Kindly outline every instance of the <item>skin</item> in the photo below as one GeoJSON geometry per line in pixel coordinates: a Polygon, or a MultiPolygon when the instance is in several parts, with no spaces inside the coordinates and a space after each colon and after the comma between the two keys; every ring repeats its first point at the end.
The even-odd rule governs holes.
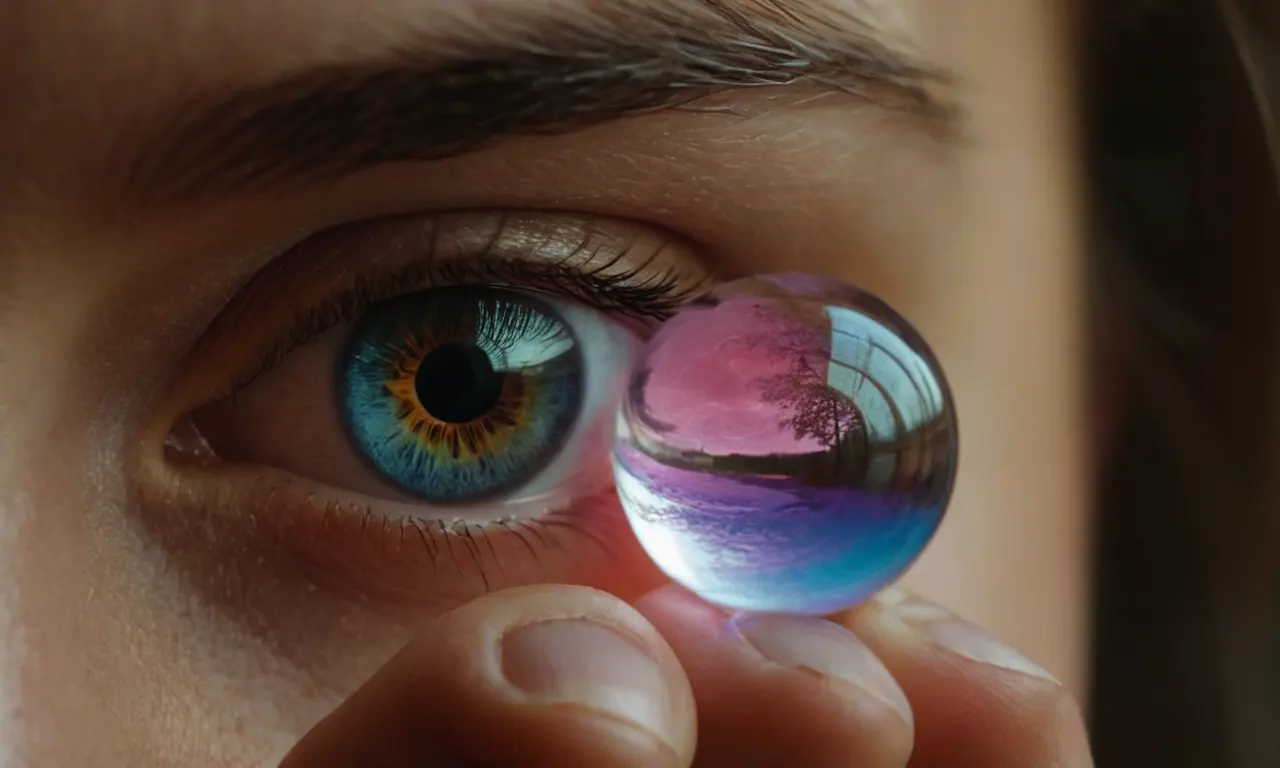
{"type": "MultiPolygon", "coordinates": [[[[299,186],[185,204],[128,202],[103,162],[164,104],[229,84],[251,83],[335,54],[374,54],[442,15],[480,11],[470,0],[362,3],[17,2],[0,9],[0,28],[21,45],[1,44],[0,188],[0,360],[0,751],[2,765],[348,765],[631,765],[1090,766],[1076,701],[1084,668],[1084,478],[1077,382],[1078,217],[1073,197],[1069,25],[1045,2],[875,3],[876,35],[910,47],[952,72],[967,118],[964,141],[944,140],[916,121],[817,94],[740,94],[727,97],[748,119],[664,112],[545,137],[504,139],[476,153],[431,164],[393,164],[299,186]],[[395,590],[366,589],[371,560],[319,569],[288,542],[263,541],[251,505],[213,511],[220,486],[153,461],[171,426],[226,372],[190,352],[247,279],[309,235],[350,221],[450,209],[545,210],[605,216],[671,231],[699,247],[689,259],[725,276],[785,269],[823,273],[873,290],[912,319],[937,350],[960,402],[966,456],[948,522],[905,584],[934,603],[899,590],[830,621],[732,617],[661,581],[638,557],[607,577],[600,563],[570,567],[561,587],[526,574],[491,592],[410,577],[405,562],[387,565],[395,590]]],[[[237,447],[256,458],[268,434],[297,432],[311,419],[286,405],[309,377],[283,366],[245,392],[284,421],[237,431],[237,447]]],[[[358,487],[355,470],[315,455],[342,450],[333,437],[286,446],[290,461],[327,468],[327,486],[358,487]]],[[[484,9],[494,17],[543,0],[505,0],[484,9]]]]}

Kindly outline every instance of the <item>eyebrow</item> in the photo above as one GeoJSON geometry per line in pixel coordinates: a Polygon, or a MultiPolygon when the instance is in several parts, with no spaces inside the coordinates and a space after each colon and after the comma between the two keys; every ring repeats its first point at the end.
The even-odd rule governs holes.
{"type": "Polygon", "coordinates": [[[124,162],[127,195],[145,200],[185,201],[337,177],[386,163],[440,160],[480,149],[497,137],[563,132],[630,116],[673,108],[696,109],[699,100],[731,90],[806,83],[866,102],[948,123],[952,110],[935,97],[946,75],[877,40],[868,20],[815,3],[813,8],[795,9],[793,0],[687,0],[658,4],[641,0],[618,0],[577,8],[558,6],[559,14],[510,13],[502,21],[423,40],[372,61],[328,64],[290,74],[282,79],[183,104],[172,119],[154,121],[168,129],[137,144],[144,148],[124,162]]]}

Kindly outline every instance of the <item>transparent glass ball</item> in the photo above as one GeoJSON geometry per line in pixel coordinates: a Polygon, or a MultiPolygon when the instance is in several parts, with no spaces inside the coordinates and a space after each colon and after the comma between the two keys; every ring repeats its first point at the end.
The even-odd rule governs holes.
{"type": "Polygon", "coordinates": [[[920,335],[884,302],[858,289],[824,277],[785,273],[730,282],[686,306],[658,330],[635,368],[620,406],[613,464],[620,499],[636,535],[651,558],[671,578],[708,601],[735,610],[822,615],[855,605],[897,579],[920,554],[937,530],[951,496],[957,464],[957,430],[951,394],[938,363],[920,335]]]}

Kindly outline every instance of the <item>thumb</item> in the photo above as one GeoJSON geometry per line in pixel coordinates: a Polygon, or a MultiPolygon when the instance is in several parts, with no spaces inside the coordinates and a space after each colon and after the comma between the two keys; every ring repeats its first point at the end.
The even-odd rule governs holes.
{"type": "Polygon", "coordinates": [[[404,648],[365,685],[314,728],[286,757],[281,768],[428,766],[592,766],[675,768],[691,764],[696,726],[691,688],[672,651],[652,626],[630,606],[604,593],[580,587],[540,586],[495,593],[458,608],[431,623],[421,637],[404,648]]]}

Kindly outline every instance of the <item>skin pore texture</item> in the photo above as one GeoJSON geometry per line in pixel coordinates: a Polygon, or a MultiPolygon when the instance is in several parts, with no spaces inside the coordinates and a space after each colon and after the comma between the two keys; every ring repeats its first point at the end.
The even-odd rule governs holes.
{"type": "MultiPolygon", "coordinates": [[[[513,117],[472,142],[445,132],[426,148],[417,129],[339,164],[314,163],[354,139],[313,129],[299,108],[292,133],[261,132],[246,111],[275,95],[294,106],[335,84],[361,83],[408,58],[430,71],[444,56],[476,58],[523,78],[521,51],[584,40],[617,41],[632,9],[584,0],[355,0],[42,2],[18,0],[0,8],[0,361],[0,765],[259,765],[280,759],[311,726],[372,674],[435,615],[483,594],[479,576],[443,585],[406,558],[383,560],[357,533],[302,531],[304,501],[356,486],[343,462],[306,453],[348,451],[335,431],[263,447],[246,427],[229,443],[327,473],[244,493],[246,479],[172,467],[165,443],[186,415],[217,403],[240,383],[214,352],[193,360],[191,351],[267,345],[288,330],[268,311],[208,344],[225,308],[268,263],[299,265],[279,282],[319,286],[376,262],[370,257],[324,272],[304,255],[313,235],[381,217],[455,211],[589,217],[598,230],[680,245],[674,252],[689,274],[737,275],[788,270],[825,273],[878,293],[920,327],[949,373],[960,409],[963,461],[956,498],[939,537],[906,581],[911,588],[1003,636],[1079,693],[1084,667],[1084,499],[1077,361],[1079,267],[1066,13],[1018,0],[832,0],[804,4],[809,34],[836,42],[809,79],[778,78],[737,82],[728,66],[688,93],[679,72],[590,115],[535,119],[511,96],[513,117]],[[305,173],[286,160],[263,171],[259,157],[306,140],[318,144],[305,173]],[[327,534],[338,544],[319,568],[310,546],[327,534]],[[187,133],[193,124],[234,125],[211,137],[187,133]]],[[[279,436],[317,427],[285,406],[294,396],[321,403],[323,337],[244,387],[246,407],[284,415],[260,428],[279,436]]],[[[633,597],[660,583],[639,557],[612,573],[566,564],[559,578],[633,597]]],[[[777,32],[794,22],[769,2],[746,0],[771,46],[804,38],[777,32]]],[[[276,287],[263,303],[283,315],[307,311],[307,290],[276,287]]],[[[690,6],[686,24],[716,4],[677,0],[634,7],[690,6]]],[[[638,72],[670,58],[633,52],[638,72]]],[[[511,571],[510,586],[538,583],[538,573],[511,571]]]]}

